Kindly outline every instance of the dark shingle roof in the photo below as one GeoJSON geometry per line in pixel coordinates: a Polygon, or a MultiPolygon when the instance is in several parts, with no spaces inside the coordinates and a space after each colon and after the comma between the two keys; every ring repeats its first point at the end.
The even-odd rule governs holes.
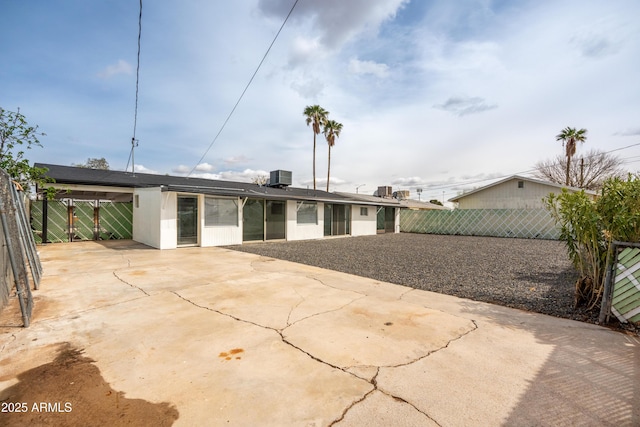
{"type": "MultiPolygon", "coordinates": [[[[164,175],[126,172],[120,171],[83,168],[39,163],[34,166],[48,169],[47,176],[54,179],[57,184],[139,188],[161,187],[163,191],[172,191],[226,196],[257,197],[269,199],[292,200],[308,200],[325,201],[333,203],[354,203],[353,199],[338,194],[317,190],[292,187],[281,188],[264,186],[250,183],[164,175]]],[[[357,204],[369,204],[358,201],[357,204]]]]}

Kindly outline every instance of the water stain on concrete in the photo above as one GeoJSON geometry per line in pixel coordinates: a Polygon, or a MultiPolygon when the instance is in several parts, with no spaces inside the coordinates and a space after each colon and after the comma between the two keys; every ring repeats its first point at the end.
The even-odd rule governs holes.
{"type": "Polygon", "coordinates": [[[217,356],[225,360],[231,360],[235,357],[236,361],[241,359],[241,357],[236,355],[244,352],[244,349],[239,348],[235,348],[233,349],[232,349],[227,352],[222,352],[217,356]]]}
{"type": "Polygon", "coordinates": [[[3,410],[1,423],[5,426],[15,426],[36,425],[41,426],[138,425],[171,426],[179,417],[179,411],[168,402],[154,403],[139,399],[126,399],[124,393],[114,390],[105,381],[93,360],[82,355],[82,349],[73,348],[69,343],[61,343],[57,357],[53,361],[23,372],[17,376],[18,382],[0,393],[0,403],[3,410]]]}

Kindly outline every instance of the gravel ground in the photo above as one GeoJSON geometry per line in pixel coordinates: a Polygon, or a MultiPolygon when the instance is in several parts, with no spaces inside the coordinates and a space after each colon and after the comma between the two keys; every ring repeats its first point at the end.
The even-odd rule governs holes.
{"type": "Polygon", "coordinates": [[[406,233],[292,242],[265,242],[226,247],[232,249],[315,266],[435,292],[576,320],[595,322],[599,313],[580,309],[574,310],[574,284],[578,276],[570,263],[564,244],[558,241],[465,236],[449,236],[406,233]]]}

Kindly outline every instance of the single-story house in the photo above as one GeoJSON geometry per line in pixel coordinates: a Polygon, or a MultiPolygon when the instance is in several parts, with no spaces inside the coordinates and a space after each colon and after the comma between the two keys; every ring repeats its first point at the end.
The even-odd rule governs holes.
{"type": "Polygon", "coordinates": [[[411,199],[406,199],[404,200],[400,200],[400,204],[405,207],[411,210],[451,210],[448,207],[429,202],[425,202],[417,200],[411,199]]]}
{"type": "MultiPolygon", "coordinates": [[[[562,185],[555,183],[517,175],[513,175],[486,186],[461,194],[447,201],[457,203],[459,209],[544,209],[543,199],[552,193],[559,194],[564,189],[573,192],[582,191],[582,189],[562,185]]],[[[585,190],[585,193],[595,199],[597,195],[595,191],[585,190]]]]}
{"type": "Polygon", "coordinates": [[[356,193],[336,192],[337,195],[353,200],[356,200],[367,203],[371,203],[377,206],[376,212],[377,218],[377,233],[398,233],[400,228],[400,209],[402,205],[399,200],[389,197],[384,197],[373,195],[368,195],[356,193]]]}
{"type": "MultiPolygon", "coordinates": [[[[291,173],[286,171],[272,171],[269,185],[185,177],[82,168],[48,164],[37,164],[34,166],[48,169],[47,176],[54,179],[56,183],[49,185],[59,190],[56,199],[72,200],[113,201],[132,203],[132,240],[160,249],[170,249],[185,246],[208,246],[233,245],[256,241],[317,239],[334,236],[377,235],[377,212],[379,208],[392,209],[393,231],[399,232],[399,206],[393,201],[378,199],[374,201],[358,200],[325,191],[291,187],[291,173]]],[[[75,213],[69,204],[69,241],[82,234],[76,232],[75,213]]],[[[97,206],[94,216],[95,236],[99,236],[100,219],[97,206]]],[[[42,241],[47,241],[46,233],[42,241]]]]}

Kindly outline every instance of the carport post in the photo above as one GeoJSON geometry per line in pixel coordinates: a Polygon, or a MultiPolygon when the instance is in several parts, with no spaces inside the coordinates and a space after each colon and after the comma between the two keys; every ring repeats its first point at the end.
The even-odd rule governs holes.
{"type": "Polygon", "coordinates": [[[47,195],[44,195],[43,200],[43,216],[42,221],[43,226],[42,231],[42,243],[48,243],[48,200],[46,196],[47,195]]]}

